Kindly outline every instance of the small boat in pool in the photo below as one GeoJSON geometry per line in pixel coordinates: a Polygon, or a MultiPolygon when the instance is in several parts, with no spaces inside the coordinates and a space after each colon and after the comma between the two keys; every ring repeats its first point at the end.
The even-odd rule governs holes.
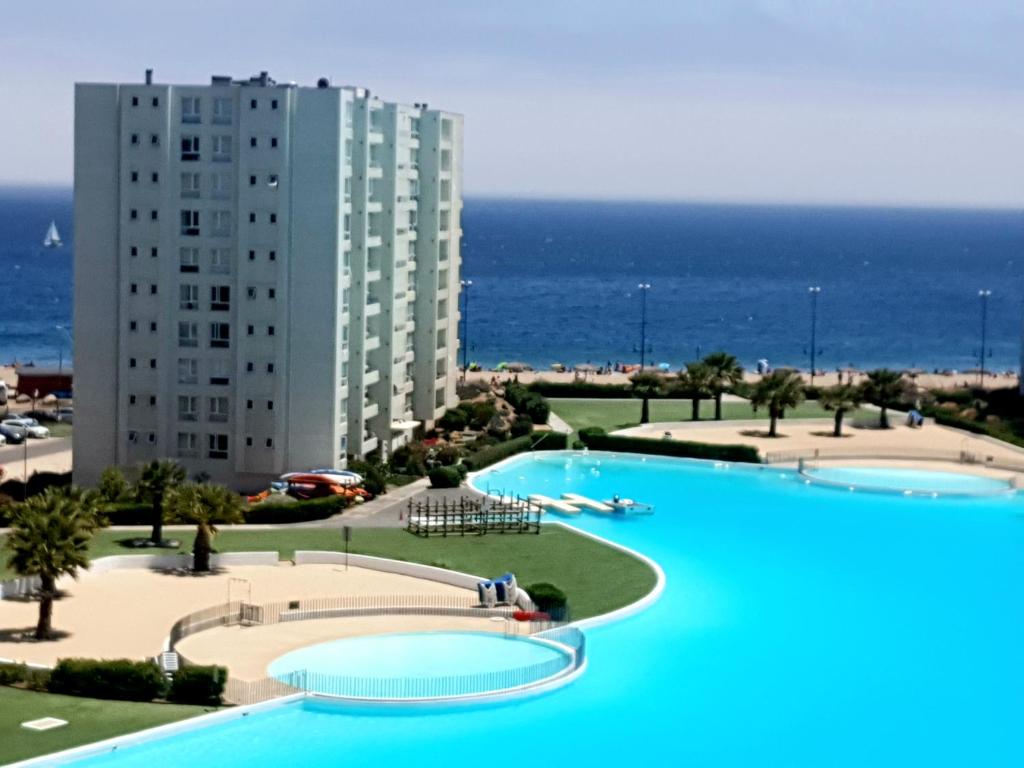
{"type": "Polygon", "coordinates": [[[611,507],[614,513],[632,515],[649,515],[654,513],[654,506],[640,502],[627,498],[621,498],[616,496],[611,499],[604,500],[603,503],[611,507]]]}

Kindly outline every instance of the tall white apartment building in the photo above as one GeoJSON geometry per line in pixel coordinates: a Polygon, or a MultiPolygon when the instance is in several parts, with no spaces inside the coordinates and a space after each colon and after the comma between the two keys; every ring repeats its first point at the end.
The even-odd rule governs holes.
{"type": "Polygon", "coordinates": [[[345,466],[346,456],[393,451],[456,402],[461,199],[462,119],[456,114],[380,101],[363,88],[277,84],[264,73],[245,81],[215,76],[209,85],[156,85],[149,71],[143,84],[76,84],[75,105],[75,483],[92,484],[107,465],[130,466],[156,458],[176,458],[186,469],[243,490],[258,488],[285,471],[345,466]]]}

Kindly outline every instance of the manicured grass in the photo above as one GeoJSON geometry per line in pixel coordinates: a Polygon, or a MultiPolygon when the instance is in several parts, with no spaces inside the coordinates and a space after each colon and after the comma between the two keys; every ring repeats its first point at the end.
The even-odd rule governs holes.
{"type": "Polygon", "coordinates": [[[195,716],[211,710],[196,706],[109,701],[21,690],[0,686],[0,759],[4,764],[77,746],[195,716]],[[36,732],[20,727],[21,722],[51,716],[66,720],[70,724],[50,731],[36,732]]]}
{"type": "MultiPolygon", "coordinates": [[[[577,430],[587,427],[601,427],[608,432],[638,425],[642,408],[640,399],[549,399],[551,410],[577,430]]],[[[692,410],[690,400],[650,400],[651,422],[690,421],[692,410]]],[[[724,402],[723,407],[723,420],[733,420],[768,419],[767,411],[763,409],[755,412],[750,404],[745,402],[724,402]]],[[[796,408],[787,411],[786,418],[832,418],[833,414],[825,410],[815,401],[806,401],[796,408]]],[[[701,401],[701,421],[712,421],[714,416],[714,401],[701,401]]]]}
{"type": "MultiPolygon", "coordinates": [[[[498,576],[508,571],[515,573],[521,585],[541,581],[553,582],[568,594],[573,618],[580,619],[610,611],[633,602],[649,592],[657,581],[654,572],[642,561],[590,538],[557,526],[544,526],[541,534],[498,534],[420,538],[400,529],[368,528],[354,529],[350,552],[434,565],[487,577],[498,576]]],[[[277,550],[283,560],[291,559],[296,549],[344,551],[341,528],[298,528],[271,530],[226,529],[217,535],[213,546],[220,552],[277,550]]],[[[106,530],[95,535],[90,550],[91,556],[138,554],[138,550],[125,548],[120,541],[138,534],[106,530]]],[[[184,551],[191,551],[192,532],[168,531],[166,535],[181,539],[184,551]]],[[[59,608],[54,621],[59,625],[59,608]]]]}

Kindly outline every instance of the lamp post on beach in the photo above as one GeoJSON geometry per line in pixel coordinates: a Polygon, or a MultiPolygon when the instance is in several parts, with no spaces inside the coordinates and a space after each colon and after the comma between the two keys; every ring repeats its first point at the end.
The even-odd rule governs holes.
{"type": "Polygon", "coordinates": [[[639,283],[638,288],[641,292],[641,322],[640,367],[641,373],[644,369],[646,360],[646,315],[647,293],[652,286],[648,283],[639,283]]]}
{"type": "MultiPolygon", "coordinates": [[[[69,345],[69,353],[70,353],[73,342],[72,336],[65,326],[59,324],[55,325],[55,329],[67,337],[69,345]]],[[[63,360],[63,344],[61,344],[58,349],[59,353],[59,361],[58,372],[62,374],[63,360]]]]}
{"type": "Polygon", "coordinates": [[[986,289],[982,289],[977,292],[981,303],[981,347],[979,353],[979,384],[984,387],[985,369],[985,363],[987,339],[987,322],[988,300],[991,295],[991,290],[986,289]]]}
{"type": "Polygon", "coordinates": [[[818,297],[821,291],[821,286],[810,286],[808,290],[811,301],[811,321],[810,344],[810,383],[813,387],[816,370],[816,331],[817,311],[818,297]]]}
{"type": "Polygon", "coordinates": [[[473,283],[472,280],[460,280],[460,284],[462,291],[463,300],[462,321],[463,328],[462,349],[462,379],[465,380],[468,369],[468,326],[469,318],[468,314],[469,298],[469,290],[473,283]]]}

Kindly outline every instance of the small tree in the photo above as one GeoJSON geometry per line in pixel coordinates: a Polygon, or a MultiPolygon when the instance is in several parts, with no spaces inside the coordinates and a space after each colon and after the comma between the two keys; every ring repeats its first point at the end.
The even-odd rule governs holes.
{"type": "Polygon", "coordinates": [[[630,378],[633,396],[641,399],[642,403],[640,424],[649,424],[649,399],[661,393],[665,383],[663,377],[653,372],[638,372],[630,378]]]}
{"type": "Polygon", "coordinates": [[[842,437],[842,425],[845,414],[860,407],[862,400],[861,390],[856,386],[848,384],[839,384],[821,391],[819,401],[825,410],[834,412],[834,437],[842,437]]]}
{"type": "Polygon", "coordinates": [[[143,468],[136,487],[136,493],[139,500],[150,504],[152,512],[152,526],[151,541],[154,546],[163,545],[162,530],[165,512],[164,501],[169,491],[185,482],[187,476],[185,470],[173,460],[164,459],[150,461],[143,468]]]}
{"type": "Polygon", "coordinates": [[[113,503],[125,498],[128,494],[129,490],[129,485],[122,472],[117,466],[110,466],[103,470],[99,479],[97,490],[101,498],[106,502],[113,503]]]}
{"type": "Polygon", "coordinates": [[[715,402],[715,420],[722,420],[722,400],[723,394],[741,384],[743,380],[743,368],[734,356],[722,351],[718,351],[705,356],[701,362],[711,370],[710,381],[710,386],[715,402]]]}
{"type": "Polygon", "coordinates": [[[889,429],[889,424],[887,412],[888,408],[896,405],[907,390],[903,380],[902,373],[888,369],[877,369],[867,373],[867,378],[863,385],[863,396],[880,407],[879,426],[883,429],[889,429]]]}
{"type": "Polygon", "coordinates": [[[804,399],[804,392],[802,380],[798,374],[793,371],[784,369],[778,369],[763,377],[755,387],[752,395],[751,402],[755,410],[762,407],[766,407],[770,417],[769,437],[777,437],[777,420],[786,408],[797,407],[804,399]]]}
{"type": "Polygon", "coordinates": [[[19,575],[27,577],[35,576],[40,578],[39,598],[39,616],[34,637],[40,641],[52,637],[52,616],[57,580],[64,575],[77,578],[78,570],[89,566],[88,546],[93,534],[99,525],[91,497],[78,491],[51,488],[16,506],[12,512],[10,532],[3,545],[9,551],[8,566],[19,575]]]}
{"type": "Polygon", "coordinates": [[[168,519],[177,522],[197,525],[193,548],[193,570],[197,572],[208,572],[210,568],[210,556],[212,549],[212,538],[217,532],[217,525],[244,522],[239,495],[222,486],[191,483],[175,487],[169,491],[166,500],[168,519]]]}
{"type": "Polygon", "coordinates": [[[700,420],[700,401],[713,396],[714,371],[701,361],[687,363],[684,370],[679,373],[679,383],[681,391],[691,400],[691,420],[696,421],[700,420]]]}

